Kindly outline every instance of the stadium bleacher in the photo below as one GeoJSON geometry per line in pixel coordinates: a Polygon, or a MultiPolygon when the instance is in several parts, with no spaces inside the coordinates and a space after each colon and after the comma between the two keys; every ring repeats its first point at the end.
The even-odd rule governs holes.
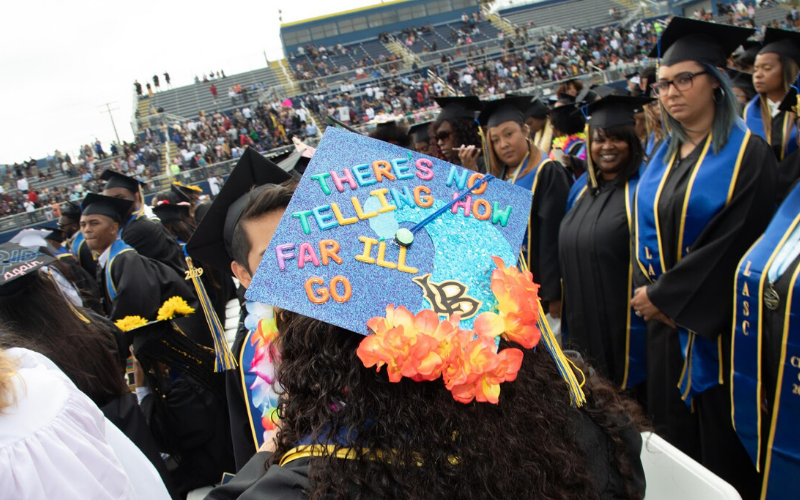
{"type": "Polygon", "coordinates": [[[609,9],[613,7],[618,13],[623,13],[629,9],[621,3],[607,0],[567,0],[555,3],[548,2],[544,5],[538,4],[533,4],[528,8],[516,8],[501,10],[497,13],[514,25],[522,27],[527,26],[529,21],[533,21],[536,27],[557,26],[565,29],[576,28],[581,29],[613,24],[620,20],[609,16],[609,9]]]}

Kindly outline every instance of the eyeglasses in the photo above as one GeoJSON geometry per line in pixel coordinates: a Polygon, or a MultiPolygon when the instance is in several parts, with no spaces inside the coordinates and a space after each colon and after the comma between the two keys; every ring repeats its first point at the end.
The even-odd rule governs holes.
{"type": "Polygon", "coordinates": [[[694,77],[707,73],[707,71],[698,71],[700,72],[690,73],[688,72],[679,74],[672,80],[664,80],[653,83],[651,87],[655,96],[660,96],[665,95],[668,93],[670,85],[672,85],[680,92],[685,92],[692,88],[694,77]]]}
{"type": "Polygon", "coordinates": [[[444,141],[452,135],[452,131],[441,131],[435,134],[435,138],[438,140],[444,141]]]}

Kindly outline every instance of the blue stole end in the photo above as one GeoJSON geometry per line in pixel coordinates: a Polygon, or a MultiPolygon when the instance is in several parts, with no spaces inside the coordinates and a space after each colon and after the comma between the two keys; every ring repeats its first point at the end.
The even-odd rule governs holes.
{"type": "MultiPolygon", "coordinates": [[[[744,112],[744,118],[747,126],[753,133],[762,137],[772,146],[772,137],[766,137],[766,133],[761,113],[761,103],[760,96],[756,95],[746,106],[744,112]]],[[[783,116],[781,136],[782,140],[781,151],[778,161],[782,160],[791,153],[798,149],[797,142],[797,130],[792,121],[788,120],[788,113],[782,112],[783,116]]]]}

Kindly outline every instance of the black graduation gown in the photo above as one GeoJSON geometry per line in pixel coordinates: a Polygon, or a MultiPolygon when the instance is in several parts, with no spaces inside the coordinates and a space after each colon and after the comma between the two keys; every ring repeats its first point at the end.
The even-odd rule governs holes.
{"type": "Polygon", "coordinates": [[[559,261],[564,291],[563,316],[569,331],[569,348],[582,353],[592,366],[618,386],[623,383],[626,361],[626,343],[630,254],[630,236],[625,205],[625,183],[610,182],[605,184],[601,179],[599,194],[594,195],[588,190],[574,205],[561,222],[559,238],[559,261]]]}
{"type": "MultiPolygon", "coordinates": [[[[768,144],[762,138],[753,135],[745,151],[731,201],[710,221],[697,238],[690,252],[677,263],[677,246],[684,200],[692,169],[699,158],[702,147],[696,147],[694,151],[674,166],[662,188],[658,210],[663,248],[662,263],[667,270],[653,285],[649,283],[636,265],[633,270],[637,286],[647,285],[648,296],[652,303],[677,324],[713,341],[722,336],[722,380],[729,381],[733,284],[737,262],[765,229],[774,213],[777,166],[768,144]]],[[[755,470],[732,428],[730,413],[730,397],[728,384],[707,390],[694,399],[696,413],[692,414],[681,399],[678,384],[684,363],[677,330],[652,319],[647,325],[647,390],[648,408],[658,433],[686,453],[700,460],[707,468],[735,486],[744,496],[757,481],[755,470]]]]}
{"type": "MultiPolygon", "coordinates": [[[[784,142],[784,121],[786,113],[785,111],[780,111],[776,116],[772,118],[771,133],[771,148],[777,160],[781,161],[783,149],[785,145],[784,142]]],[[[787,141],[792,140],[791,137],[787,137],[787,141]]]]}
{"type": "Polygon", "coordinates": [[[191,284],[168,265],[141,255],[134,251],[118,253],[111,265],[111,274],[117,295],[112,301],[105,279],[106,266],[98,269],[98,281],[101,285],[104,308],[108,317],[113,321],[129,316],[138,316],[154,322],[158,314],[158,310],[165,301],[175,296],[182,297],[196,312],[186,317],[176,317],[175,322],[188,337],[200,344],[213,348],[213,342],[201,308],[191,284]]]}
{"type": "Polygon", "coordinates": [[[159,223],[150,220],[145,216],[141,216],[128,223],[122,230],[121,238],[141,255],[158,261],[167,265],[182,275],[186,268],[183,253],[176,239],[159,223]]]}
{"type": "Polygon", "coordinates": [[[178,446],[178,461],[173,455],[168,462],[168,468],[178,494],[183,498],[190,491],[197,488],[216,484],[220,481],[223,473],[232,471],[234,467],[228,416],[223,402],[207,388],[184,375],[179,375],[170,382],[164,400],[169,415],[168,422],[155,409],[155,395],[150,394],[141,401],[141,408],[150,427],[158,426],[170,435],[171,441],[178,446]]]}
{"type": "MultiPolygon", "coordinates": [[[[253,457],[228,484],[216,488],[207,496],[205,500],[230,500],[234,499],[247,500],[304,500],[308,498],[307,492],[312,488],[309,478],[310,458],[301,458],[283,465],[266,466],[271,456],[271,452],[260,452],[253,457]]],[[[617,470],[610,462],[610,457],[614,456],[615,449],[607,436],[589,417],[579,412],[573,419],[575,436],[583,453],[589,473],[593,478],[602,500],[612,500],[624,497],[624,485],[617,470]]],[[[642,444],[641,436],[635,428],[630,427],[623,432],[622,437],[631,466],[634,482],[631,488],[643,496],[645,491],[645,479],[640,460],[640,455],[642,444]]],[[[378,498],[366,492],[364,499],[378,498]]],[[[352,497],[357,496],[354,490],[352,497]]]]}
{"type": "Polygon", "coordinates": [[[783,160],[778,163],[778,183],[777,187],[778,191],[778,204],[782,203],[798,179],[800,179],[800,150],[796,150],[789,155],[783,160]]]}
{"type": "MultiPolygon", "coordinates": [[[[227,406],[230,419],[233,448],[237,472],[256,454],[256,449],[247,408],[247,404],[242,383],[242,365],[238,364],[236,370],[229,370],[225,372],[227,406]]],[[[243,323],[246,313],[243,309],[240,319],[239,327],[231,350],[238,363],[241,359],[243,345],[248,332],[243,323]]]]}

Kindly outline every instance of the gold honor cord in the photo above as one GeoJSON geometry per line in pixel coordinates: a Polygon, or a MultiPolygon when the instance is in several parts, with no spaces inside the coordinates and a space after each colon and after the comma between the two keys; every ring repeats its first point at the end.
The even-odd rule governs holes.
{"type": "Polygon", "coordinates": [[[203,273],[203,268],[194,268],[191,257],[186,256],[186,260],[188,267],[185,280],[191,280],[194,285],[196,291],[213,339],[216,352],[215,371],[218,372],[237,368],[237,362],[229,348],[225,335],[225,330],[211,304],[204,286],[200,279],[203,273]]]}

